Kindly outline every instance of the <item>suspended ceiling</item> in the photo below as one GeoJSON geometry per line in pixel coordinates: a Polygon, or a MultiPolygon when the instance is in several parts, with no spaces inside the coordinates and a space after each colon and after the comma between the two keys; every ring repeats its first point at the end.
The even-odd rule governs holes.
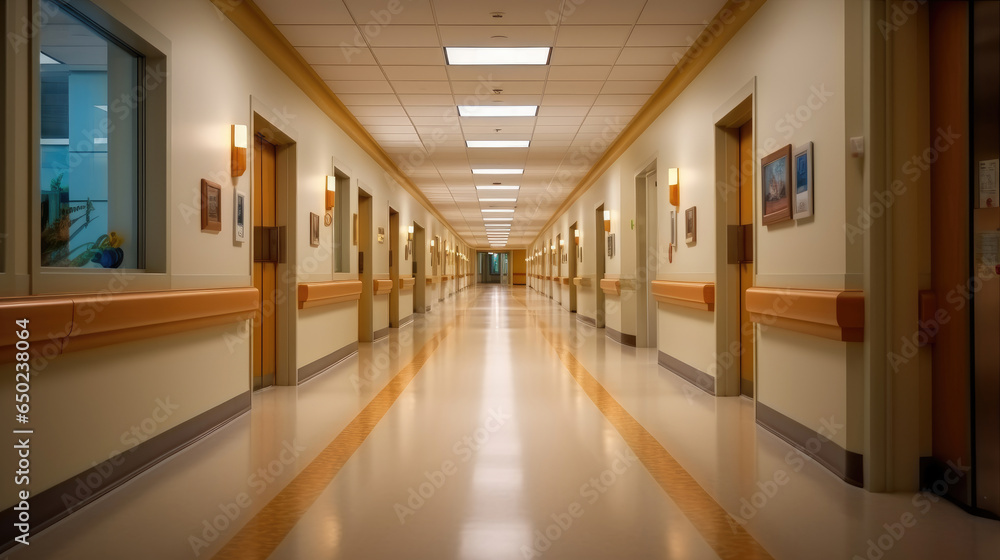
{"type": "Polygon", "coordinates": [[[258,6],[461,236],[479,247],[489,246],[484,218],[513,217],[508,248],[528,245],[607,147],[668,75],[674,64],[722,7],[725,0],[298,0],[256,0],[258,6]],[[549,64],[541,66],[447,66],[444,47],[553,47],[549,64]],[[536,117],[458,117],[457,105],[539,105],[536,117]],[[530,140],[530,148],[467,148],[466,140],[530,140]],[[472,168],[524,168],[522,176],[473,175],[472,168]],[[480,191],[476,185],[520,185],[520,191],[480,191]],[[515,198],[516,202],[481,202],[481,198],[515,198]],[[515,209],[514,213],[482,213],[483,209],[515,209]]]}

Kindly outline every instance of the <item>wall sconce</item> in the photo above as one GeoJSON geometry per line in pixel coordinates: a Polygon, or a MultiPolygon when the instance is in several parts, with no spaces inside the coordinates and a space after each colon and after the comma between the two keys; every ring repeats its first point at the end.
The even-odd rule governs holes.
{"type": "Polygon", "coordinates": [[[581,233],[580,230],[574,230],[574,236],[575,244],[578,245],[580,244],[581,233]]]}
{"type": "Polygon", "coordinates": [[[565,245],[565,241],[564,239],[560,239],[559,243],[560,247],[564,247],[565,245]]]}
{"type": "Polygon", "coordinates": [[[611,231],[611,212],[608,210],[604,210],[604,226],[605,232],[610,233],[611,231]]]}
{"type": "Polygon", "coordinates": [[[414,233],[414,228],[411,224],[411,226],[408,226],[407,240],[409,241],[413,241],[414,233]]]}
{"type": "Polygon", "coordinates": [[[246,125],[231,125],[231,173],[232,177],[240,177],[246,172],[246,157],[248,142],[248,130],[246,125]]]}
{"type": "Polygon", "coordinates": [[[668,168],[668,175],[669,197],[669,203],[675,207],[679,207],[679,168],[668,168]]]}

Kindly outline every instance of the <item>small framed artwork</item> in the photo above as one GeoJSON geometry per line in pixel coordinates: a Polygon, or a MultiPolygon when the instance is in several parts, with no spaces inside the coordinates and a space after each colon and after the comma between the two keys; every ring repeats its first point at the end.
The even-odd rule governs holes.
{"type": "Polygon", "coordinates": [[[608,245],[607,250],[609,259],[614,257],[615,241],[615,235],[610,233],[607,237],[607,241],[608,245]]]}
{"type": "Polygon", "coordinates": [[[204,232],[221,232],[222,227],[221,206],[221,186],[205,179],[201,179],[201,230],[204,232]]]}
{"type": "Polygon", "coordinates": [[[243,243],[247,241],[246,228],[246,195],[236,190],[234,196],[234,243],[243,243]]]}
{"type": "Polygon", "coordinates": [[[788,145],[762,158],[761,162],[762,192],[762,224],[767,226],[787,221],[792,219],[792,209],[790,188],[792,167],[792,145],[788,145]]]}
{"type": "Polygon", "coordinates": [[[315,213],[310,213],[310,246],[317,247],[320,245],[319,235],[320,227],[320,216],[315,213]]]}
{"type": "Polygon", "coordinates": [[[385,228],[383,227],[379,227],[377,237],[378,243],[383,244],[384,244],[385,238],[385,228]]]}
{"type": "Polygon", "coordinates": [[[696,243],[696,207],[691,207],[685,211],[685,223],[686,241],[688,244],[692,244],[696,243]]]}
{"type": "Polygon", "coordinates": [[[813,215],[814,206],[813,197],[813,143],[809,142],[796,149],[793,155],[794,168],[795,193],[793,219],[805,218],[813,215]]]}

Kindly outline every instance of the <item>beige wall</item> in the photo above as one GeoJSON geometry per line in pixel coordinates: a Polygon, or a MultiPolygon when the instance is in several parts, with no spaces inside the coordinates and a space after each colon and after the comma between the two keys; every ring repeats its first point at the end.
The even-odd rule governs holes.
{"type": "MultiPolygon", "coordinates": [[[[606,261],[608,275],[620,274],[623,286],[621,298],[608,297],[608,326],[625,333],[636,334],[635,292],[626,288],[636,277],[636,236],[629,223],[635,216],[635,176],[656,160],[659,179],[658,280],[713,281],[723,290],[725,277],[717,268],[716,240],[726,225],[716,223],[716,206],[725,202],[717,189],[715,116],[746,84],[755,82],[755,145],[758,158],[782,146],[814,142],[817,211],[814,217],[767,228],[760,227],[760,194],[756,194],[756,286],[832,289],[858,286],[857,271],[848,269],[844,224],[848,197],[845,173],[845,4],[841,1],[769,0],[702,72],[587,192],[538,239],[549,239],[576,222],[591,224],[595,207],[603,202],[612,212],[612,229],[618,244],[615,257],[606,261]],[[670,264],[665,251],[669,240],[669,206],[666,200],[666,169],[680,168],[681,189],[677,248],[670,264]],[[698,210],[697,244],[684,242],[683,212],[694,205],[698,210]]],[[[758,333],[758,400],[816,431],[831,414],[843,421],[848,410],[849,386],[846,344],[772,330],[758,333]]],[[[719,362],[716,315],[662,304],[658,311],[658,349],[710,375],[726,374],[719,362]]],[[[837,444],[861,452],[861,441],[849,441],[846,429],[833,436],[837,444]]],[[[592,251],[586,250],[582,275],[595,273],[592,251]]],[[[580,305],[590,310],[593,294],[584,291],[580,305]]],[[[585,247],[593,235],[591,225],[582,228],[585,247]]]]}

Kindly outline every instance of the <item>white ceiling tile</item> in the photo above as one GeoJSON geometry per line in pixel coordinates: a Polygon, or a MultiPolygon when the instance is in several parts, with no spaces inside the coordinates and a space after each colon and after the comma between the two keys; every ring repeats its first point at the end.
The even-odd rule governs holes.
{"type": "Polygon", "coordinates": [[[313,65],[312,67],[322,79],[330,81],[377,81],[385,79],[381,69],[377,66],[361,66],[333,65],[313,65]]]}
{"type": "Polygon", "coordinates": [[[688,46],[693,44],[703,30],[705,25],[639,25],[634,28],[625,45],[631,47],[688,46]]]}
{"type": "Polygon", "coordinates": [[[397,93],[402,94],[451,94],[451,87],[447,81],[407,81],[400,80],[392,82],[392,87],[397,93]]]}
{"type": "Polygon", "coordinates": [[[600,80],[605,80],[612,68],[610,65],[604,66],[597,66],[589,65],[587,66],[555,66],[551,67],[548,75],[548,80],[562,80],[577,81],[600,80]]]}
{"type": "Polygon", "coordinates": [[[444,25],[531,25],[551,26],[552,13],[557,18],[562,0],[510,0],[483,2],[470,2],[466,0],[432,0],[439,24],[444,25]],[[492,16],[492,12],[503,12],[503,17],[499,19],[492,16]]]}
{"type": "Polygon", "coordinates": [[[600,81],[551,81],[546,84],[545,95],[560,94],[572,94],[587,95],[600,93],[604,82],[600,81]]]}
{"type": "Polygon", "coordinates": [[[380,65],[437,66],[445,64],[444,51],[439,48],[372,48],[372,52],[380,65]]]}
{"type": "Polygon", "coordinates": [[[603,86],[600,94],[640,94],[648,96],[652,94],[662,83],[662,81],[607,81],[603,86]]]}
{"type": "Polygon", "coordinates": [[[532,141],[538,140],[539,141],[562,141],[567,142],[573,139],[575,135],[574,133],[537,133],[532,136],[532,141]]]}
{"type": "Polygon", "coordinates": [[[403,66],[383,65],[382,68],[385,72],[385,76],[391,81],[403,80],[416,81],[427,81],[448,80],[448,75],[443,65],[437,66],[403,66]]]}
{"type": "Polygon", "coordinates": [[[555,125],[553,126],[536,126],[534,132],[536,134],[551,134],[555,133],[560,134],[564,133],[568,134],[572,133],[575,134],[579,128],[579,125],[555,125]]]}
{"type": "Polygon", "coordinates": [[[584,106],[553,106],[543,105],[539,107],[538,118],[551,117],[586,116],[591,108],[584,106]]]}
{"type": "Polygon", "coordinates": [[[348,105],[348,110],[357,117],[367,116],[380,117],[396,117],[394,116],[406,117],[407,115],[402,106],[397,103],[393,105],[374,105],[370,106],[358,105],[348,105]]]}
{"type": "Polygon", "coordinates": [[[479,82],[510,81],[534,81],[545,80],[548,74],[549,67],[545,66],[447,66],[446,68],[450,81],[475,81],[479,82]]]}
{"type": "Polygon", "coordinates": [[[637,113],[641,106],[637,105],[624,106],[614,105],[598,106],[593,107],[590,111],[588,116],[627,116],[631,117],[637,113]]]}
{"type": "Polygon", "coordinates": [[[612,70],[608,80],[631,80],[635,81],[650,80],[663,81],[675,66],[669,65],[629,66],[629,65],[616,65],[612,70]]]}
{"type": "Polygon", "coordinates": [[[621,47],[625,45],[632,27],[628,25],[599,25],[597,26],[571,26],[561,27],[556,41],[556,47],[621,47]]]}
{"type": "Polygon", "coordinates": [[[368,126],[384,125],[403,126],[410,125],[410,119],[404,116],[357,116],[358,121],[363,125],[368,126]]]}
{"type": "Polygon", "coordinates": [[[336,47],[299,47],[298,50],[305,60],[311,65],[371,65],[375,64],[375,60],[369,50],[365,49],[353,50],[355,49],[346,50],[336,47]]]}
{"type": "Polygon", "coordinates": [[[536,124],[540,126],[574,125],[578,126],[583,123],[584,117],[582,116],[545,116],[545,117],[536,117],[536,124]]]}
{"type": "Polygon", "coordinates": [[[589,106],[593,105],[597,97],[594,95],[547,95],[543,97],[543,105],[574,106],[589,106]]]}
{"type": "Polygon", "coordinates": [[[332,2],[328,0],[300,0],[292,3],[286,0],[257,0],[256,4],[273,24],[341,24],[351,21],[351,16],[342,2],[332,2]]]}
{"type": "MultiPolygon", "coordinates": [[[[634,24],[642,11],[646,0],[616,0],[612,2],[581,1],[577,0],[564,2],[561,23],[564,27],[581,24],[634,24]]],[[[650,0],[650,2],[658,2],[663,0],[650,0]]]]}
{"type": "Polygon", "coordinates": [[[384,141],[387,142],[419,142],[419,138],[415,132],[411,134],[400,133],[402,134],[383,133],[373,134],[371,135],[380,142],[384,141]]]}
{"type": "Polygon", "coordinates": [[[434,20],[429,0],[367,0],[343,0],[353,16],[358,25],[362,27],[369,26],[373,28],[387,26],[394,26],[404,24],[433,24],[434,20]]]}
{"type": "Polygon", "coordinates": [[[406,113],[413,117],[430,117],[445,118],[454,117],[457,124],[457,106],[421,106],[411,105],[406,107],[406,113]]]}
{"type": "Polygon", "coordinates": [[[400,103],[394,94],[343,94],[338,96],[344,104],[349,106],[354,105],[389,105],[400,103]]]}
{"type": "Polygon", "coordinates": [[[380,81],[326,81],[327,85],[337,94],[364,93],[373,93],[392,94],[393,92],[388,81],[382,80],[380,81]]]}
{"type": "Polygon", "coordinates": [[[364,40],[355,25],[277,25],[277,27],[294,47],[319,47],[324,46],[340,48],[344,44],[351,46],[359,45],[365,47],[364,40]]]}
{"type": "Polygon", "coordinates": [[[535,126],[505,126],[501,128],[501,132],[496,132],[496,128],[491,126],[476,126],[463,124],[463,130],[469,140],[482,139],[488,140],[492,139],[501,140],[507,140],[526,139],[534,130],[535,126]]]}
{"type": "Polygon", "coordinates": [[[405,125],[401,126],[391,125],[374,125],[365,127],[372,135],[381,134],[411,134],[415,135],[416,131],[412,125],[405,125]]]}
{"type": "MultiPolygon", "coordinates": [[[[414,125],[418,127],[439,128],[453,128],[460,131],[460,126],[457,119],[452,115],[443,114],[445,111],[439,111],[440,114],[432,116],[411,116],[410,119],[414,125]]],[[[439,106],[434,109],[441,109],[439,106]]]]}
{"type": "Polygon", "coordinates": [[[617,94],[607,95],[598,95],[595,105],[635,105],[645,103],[649,97],[648,95],[621,95],[617,94]]]}
{"type": "Polygon", "coordinates": [[[500,81],[487,79],[483,81],[452,81],[451,83],[453,90],[456,95],[474,95],[481,96],[485,98],[491,98],[493,89],[499,88],[503,90],[503,95],[539,95],[543,93],[546,83],[542,81],[500,81]]]}
{"type": "Polygon", "coordinates": [[[455,101],[452,95],[434,94],[399,94],[399,100],[405,106],[426,106],[455,105],[455,101]]]}
{"type": "Polygon", "coordinates": [[[362,24],[361,29],[365,34],[369,44],[373,47],[412,47],[441,48],[436,29],[433,25],[427,26],[406,25],[402,26],[394,26],[390,28],[366,26],[362,24]]]}
{"type": "Polygon", "coordinates": [[[558,47],[553,50],[551,61],[552,66],[583,65],[599,65],[603,64],[610,65],[614,64],[618,57],[621,50],[617,48],[575,47],[558,47]]]}
{"type": "Polygon", "coordinates": [[[461,26],[441,25],[440,29],[441,37],[444,46],[484,46],[507,47],[538,47],[551,46],[555,37],[555,27],[548,25],[520,26],[510,25],[499,26],[493,25],[461,26]]]}
{"type": "Polygon", "coordinates": [[[639,24],[700,24],[712,20],[725,4],[725,0],[703,0],[695,3],[688,0],[654,0],[647,3],[638,20],[639,24]]]}
{"type": "Polygon", "coordinates": [[[684,54],[688,51],[687,47],[626,47],[622,51],[617,63],[621,65],[673,65],[683,58],[684,54]]]}

